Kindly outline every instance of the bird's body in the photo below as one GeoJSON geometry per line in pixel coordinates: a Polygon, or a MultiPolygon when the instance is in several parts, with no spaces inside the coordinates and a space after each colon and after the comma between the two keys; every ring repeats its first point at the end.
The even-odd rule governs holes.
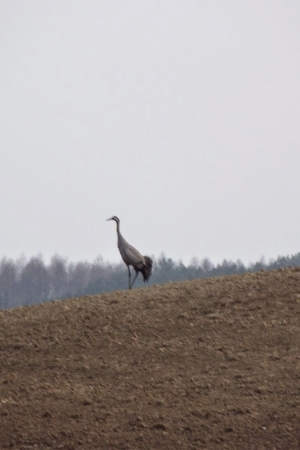
{"type": "Polygon", "coordinates": [[[139,272],[141,272],[143,276],[143,282],[148,281],[151,275],[152,267],[152,262],[151,258],[147,256],[143,256],[140,252],[127,242],[120,232],[120,220],[116,216],[112,216],[114,217],[106,220],[114,220],[117,226],[118,248],[120,252],[122,258],[128,269],[129,289],[131,289],[137,277],[139,272]],[[131,284],[131,278],[130,265],[134,268],[136,274],[131,284]]]}

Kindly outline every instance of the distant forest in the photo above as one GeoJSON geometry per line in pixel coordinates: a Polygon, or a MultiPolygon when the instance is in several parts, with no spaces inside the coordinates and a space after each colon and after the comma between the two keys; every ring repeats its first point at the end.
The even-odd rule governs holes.
{"type": "MultiPolygon", "coordinates": [[[[47,266],[41,256],[36,256],[27,261],[24,257],[15,260],[3,258],[0,263],[0,309],[10,308],[34,304],[56,299],[62,299],[70,297],[77,297],[87,294],[95,294],[123,289],[127,289],[127,269],[123,262],[119,264],[111,264],[103,261],[102,257],[98,257],[93,263],[81,262],[73,263],[60,256],[55,255],[47,266]]],[[[259,262],[246,266],[239,260],[235,262],[224,260],[221,264],[213,265],[207,257],[201,261],[194,257],[187,267],[181,262],[176,262],[162,254],[158,259],[153,258],[154,262],[153,272],[148,285],[166,283],[170,281],[179,281],[188,280],[226,275],[241,274],[245,272],[256,272],[260,270],[271,270],[289,266],[293,267],[300,266],[300,252],[292,256],[280,256],[276,259],[266,263],[263,257],[259,262]]],[[[145,286],[139,274],[135,287],[145,286]]]]}
{"type": "MultiPolygon", "coordinates": [[[[0,263],[0,309],[3,309],[40,303],[46,301],[99,293],[127,289],[127,269],[123,262],[119,264],[111,264],[103,261],[102,257],[98,257],[93,263],[81,262],[73,263],[60,256],[55,255],[47,266],[40,255],[27,260],[23,257],[17,260],[3,258],[0,263]]],[[[178,281],[226,275],[239,274],[249,271],[271,270],[291,266],[300,266],[300,252],[292,256],[280,256],[276,259],[266,263],[263,257],[260,261],[246,267],[240,260],[235,262],[225,260],[220,264],[215,265],[207,258],[200,261],[196,258],[192,259],[191,263],[187,266],[180,262],[176,262],[162,254],[158,259],[153,258],[154,262],[153,273],[148,285],[165,283],[171,281],[178,281]]],[[[144,287],[140,274],[134,287],[144,287]]]]}

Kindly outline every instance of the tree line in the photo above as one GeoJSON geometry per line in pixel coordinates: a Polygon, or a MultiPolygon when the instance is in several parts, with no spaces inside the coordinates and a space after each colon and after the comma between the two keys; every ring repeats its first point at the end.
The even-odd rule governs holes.
{"type": "MultiPolygon", "coordinates": [[[[0,262],[0,309],[3,309],[39,303],[55,299],[60,299],[123,289],[127,289],[127,269],[123,263],[113,264],[104,261],[100,255],[94,262],[81,262],[73,263],[58,255],[53,256],[49,264],[45,264],[40,254],[28,260],[24,257],[14,260],[4,257],[0,262]]],[[[200,261],[196,258],[192,258],[190,265],[184,265],[181,261],[177,262],[167,257],[163,254],[157,259],[153,258],[154,262],[153,272],[149,284],[162,284],[167,282],[235,274],[241,274],[248,271],[271,270],[291,266],[300,266],[300,253],[290,256],[278,256],[277,260],[272,260],[267,264],[263,258],[258,262],[246,266],[239,260],[235,262],[226,260],[219,264],[215,265],[207,258],[200,261]]],[[[142,287],[143,283],[139,275],[135,287],[142,287]]]]}

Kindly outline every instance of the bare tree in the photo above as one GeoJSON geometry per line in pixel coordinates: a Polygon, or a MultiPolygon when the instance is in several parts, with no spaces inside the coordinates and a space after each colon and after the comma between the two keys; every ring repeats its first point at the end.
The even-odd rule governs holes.
{"type": "Polygon", "coordinates": [[[69,279],[68,286],[68,294],[72,296],[77,296],[81,295],[85,292],[85,288],[89,285],[90,271],[90,263],[86,262],[79,262],[77,263],[73,263],[69,265],[68,270],[69,279]]]}
{"type": "Polygon", "coordinates": [[[18,304],[17,293],[17,282],[18,284],[17,275],[17,270],[16,265],[13,260],[9,259],[3,258],[0,264],[0,290],[1,308],[10,308],[15,306],[18,304]]]}
{"type": "Polygon", "coordinates": [[[51,298],[61,298],[67,294],[68,288],[68,274],[67,259],[63,258],[58,255],[52,256],[51,262],[48,268],[49,278],[51,287],[50,290],[50,294],[51,298]]]}
{"type": "Polygon", "coordinates": [[[31,258],[29,262],[25,266],[21,273],[20,282],[19,288],[22,293],[22,304],[32,304],[41,302],[49,299],[50,289],[50,282],[47,269],[45,266],[41,256],[31,258]]]}

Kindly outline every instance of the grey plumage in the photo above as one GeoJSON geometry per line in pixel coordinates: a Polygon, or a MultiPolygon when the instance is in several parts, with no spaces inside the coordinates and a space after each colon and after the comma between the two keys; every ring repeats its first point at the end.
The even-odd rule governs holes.
{"type": "Polygon", "coordinates": [[[128,269],[128,275],[129,289],[131,289],[137,277],[139,272],[141,272],[143,276],[143,282],[148,281],[151,275],[153,262],[151,258],[147,256],[143,256],[140,252],[127,242],[120,232],[120,221],[116,215],[106,220],[112,220],[116,222],[118,242],[118,247],[122,258],[128,269]],[[133,267],[136,273],[132,282],[131,281],[131,277],[130,266],[133,267]]]}

